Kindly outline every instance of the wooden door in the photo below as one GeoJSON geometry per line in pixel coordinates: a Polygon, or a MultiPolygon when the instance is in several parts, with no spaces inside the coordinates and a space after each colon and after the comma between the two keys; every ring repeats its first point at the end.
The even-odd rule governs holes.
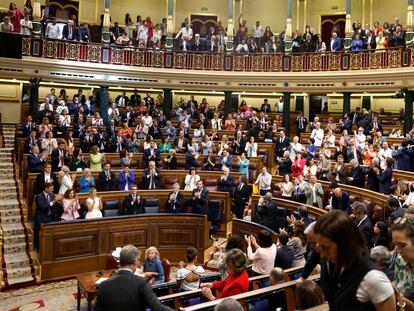
{"type": "Polygon", "coordinates": [[[193,32],[194,34],[199,33],[201,37],[206,37],[208,32],[209,28],[212,27],[216,28],[218,17],[213,15],[201,15],[193,14],[190,16],[192,25],[193,32]]]}
{"type": "Polygon", "coordinates": [[[325,43],[328,49],[329,49],[329,45],[332,32],[335,30],[338,32],[338,37],[343,38],[345,37],[345,28],[346,16],[345,14],[342,14],[338,15],[325,15],[321,16],[321,33],[322,39],[325,43]]]}

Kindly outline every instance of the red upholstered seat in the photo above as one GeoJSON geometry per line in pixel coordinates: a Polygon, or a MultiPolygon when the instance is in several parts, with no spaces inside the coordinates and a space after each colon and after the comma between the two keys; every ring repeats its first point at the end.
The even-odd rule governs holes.
{"type": "Polygon", "coordinates": [[[164,272],[165,278],[165,282],[169,282],[170,280],[171,264],[169,260],[165,258],[164,258],[161,260],[164,272]]]}

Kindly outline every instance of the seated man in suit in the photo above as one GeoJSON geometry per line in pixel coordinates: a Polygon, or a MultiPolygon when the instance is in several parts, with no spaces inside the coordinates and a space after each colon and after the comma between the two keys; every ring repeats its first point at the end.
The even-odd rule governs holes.
{"type": "Polygon", "coordinates": [[[209,190],[205,188],[204,187],[204,183],[201,179],[197,183],[197,188],[192,191],[192,213],[197,214],[207,214],[208,210],[208,200],[209,190]]]}
{"type": "Polygon", "coordinates": [[[120,171],[118,181],[118,190],[123,190],[127,191],[132,189],[131,188],[135,181],[135,176],[134,174],[130,169],[129,165],[124,165],[124,167],[123,171],[120,171]]]}
{"type": "Polygon", "coordinates": [[[249,200],[251,192],[251,187],[247,184],[247,180],[245,176],[244,175],[239,177],[238,182],[234,190],[233,199],[233,211],[238,219],[243,219],[243,215],[246,205],[249,200]]]}
{"type": "Polygon", "coordinates": [[[144,168],[147,168],[150,161],[154,161],[156,164],[157,165],[161,158],[160,153],[160,152],[157,147],[156,149],[155,143],[156,142],[152,141],[150,143],[150,148],[144,150],[143,156],[144,168]]]}
{"type": "Polygon", "coordinates": [[[110,278],[99,285],[99,290],[95,305],[95,311],[123,310],[124,311],[143,311],[147,309],[162,311],[173,311],[173,309],[163,305],[156,296],[148,282],[144,278],[139,277],[134,274],[138,266],[141,253],[138,248],[132,245],[126,245],[121,249],[120,256],[120,270],[110,278]]]}
{"type": "Polygon", "coordinates": [[[59,221],[62,213],[63,212],[61,208],[60,203],[63,199],[63,195],[56,195],[53,193],[54,189],[53,183],[45,183],[44,190],[35,197],[36,207],[34,222],[34,245],[37,250],[39,250],[39,235],[41,224],[48,223],[55,221],[59,221]]]}
{"type": "Polygon", "coordinates": [[[189,146],[185,156],[186,169],[188,170],[193,167],[198,167],[200,166],[198,162],[199,154],[194,155],[193,152],[194,152],[194,148],[190,146],[189,146]]]}
{"type": "Polygon", "coordinates": [[[369,249],[372,247],[373,227],[373,226],[369,217],[368,216],[368,211],[367,207],[364,203],[357,201],[352,205],[352,212],[355,217],[356,218],[354,218],[358,227],[365,238],[365,240],[369,249]]]}
{"type": "Polygon", "coordinates": [[[166,208],[169,214],[170,213],[185,213],[186,209],[184,203],[184,199],[183,194],[179,191],[180,187],[179,183],[174,183],[173,186],[173,191],[169,193],[168,202],[167,200],[166,208]]]}
{"type": "Polygon", "coordinates": [[[283,269],[288,269],[292,267],[295,252],[292,246],[287,245],[289,238],[287,232],[283,231],[281,231],[278,237],[278,245],[275,262],[274,266],[279,267],[283,269]]]}
{"type": "Polygon", "coordinates": [[[100,172],[98,176],[98,190],[101,191],[113,191],[115,187],[115,176],[114,172],[111,171],[111,167],[109,162],[105,162],[104,165],[103,171],[100,172]]]}
{"type": "Polygon", "coordinates": [[[173,146],[175,149],[177,153],[185,153],[187,149],[188,141],[184,136],[184,131],[180,130],[179,132],[179,136],[174,140],[173,146]]]}
{"type": "Polygon", "coordinates": [[[209,148],[207,156],[204,159],[203,169],[207,171],[214,171],[215,167],[216,159],[214,155],[213,154],[213,150],[209,148]]]}
{"type": "Polygon", "coordinates": [[[221,169],[224,170],[226,167],[230,169],[232,166],[232,157],[229,153],[227,149],[224,149],[220,160],[222,165],[221,169]]]}
{"type": "Polygon", "coordinates": [[[147,189],[151,190],[156,189],[160,189],[161,187],[161,178],[162,174],[160,169],[156,168],[156,165],[154,161],[150,161],[149,163],[149,167],[145,169],[144,169],[142,177],[142,189],[147,189]]]}
{"type": "Polygon", "coordinates": [[[123,210],[122,214],[125,215],[132,215],[139,214],[143,213],[142,202],[140,194],[139,196],[137,190],[138,189],[136,184],[131,185],[131,193],[126,196],[123,201],[123,210]]]}
{"type": "Polygon", "coordinates": [[[48,183],[53,183],[55,193],[57,193],[59,189],[59,184],[56,175],[52,171],[52,167],[50,163],[46,163],[44,167],[43,172],[37,175],[35,185],[34,193],[37,194],[41,194],[44,189],[45,184],[48,183]]]}
{"type": "Polygon", "coordinates": [[[227,192],[228,192],[231,194],[233,193],[232,184],[233,186],[233,181],[234,179],[232,175],[230,175],[230,171],[229,168],[225,167],[223,170],[223,173],[218,180],[218,191],[227,192]]]}
{"type": "Polygon", "coordinates": [[[39,148],[37,145],[32,147],[31,152],[28,156],[28,168],[30,173],[40,173],[43,171],[43,167],[46,162],[47,154],[40,154],[39,152],[39,148]]]}

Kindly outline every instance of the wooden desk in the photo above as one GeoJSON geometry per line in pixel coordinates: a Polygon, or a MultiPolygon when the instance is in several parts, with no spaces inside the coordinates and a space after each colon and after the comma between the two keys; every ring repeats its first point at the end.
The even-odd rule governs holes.
{"type": "Polygon", "coordinates": [[[80,311],[81,297],[82,293],[85,298],[87,302],[88,306],[88,311],[92,311],[92,301],[97,297],[98,291],[98,286],[96,282],[100,277],[109,278],[113,274],[113,270],[105,270],[107,271],[93,272],[82,274],[77,276],[77,310],[80,311]]]}

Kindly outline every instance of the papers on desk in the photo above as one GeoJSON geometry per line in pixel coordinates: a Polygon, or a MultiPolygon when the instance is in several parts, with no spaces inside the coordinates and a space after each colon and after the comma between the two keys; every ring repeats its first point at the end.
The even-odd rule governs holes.
{"type": "Polygon", "coordinates": [[[108,279],[109,278],[103,277],[100,278],[94,283],[98,285],[104,281],[108,279]]]}

